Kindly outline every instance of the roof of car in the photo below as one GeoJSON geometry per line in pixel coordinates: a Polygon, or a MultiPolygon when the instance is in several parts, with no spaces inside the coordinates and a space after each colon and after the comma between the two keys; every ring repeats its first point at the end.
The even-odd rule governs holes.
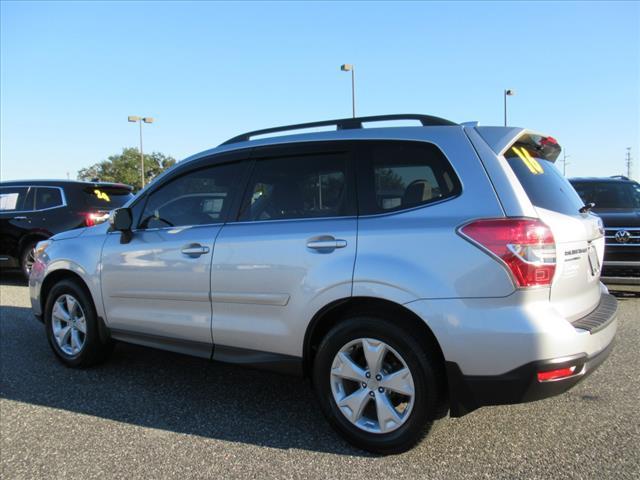
{"type": "Polygon", "coordinates": [[[83,186],[106,187],[118,187],[130,190],[130,192],[134,188],[125,184],[114,182],[93,182],[73,180],[38,179],[34,179],[30,180],[17,180],[0,182],[0,186],[27,186],[31,185],[48,186],[55,186],[74,185],[83,186]]]}
{"type": "Polygon", "coordinates": [[[573,182],[596,183],[594,182],[603,183],[603,182],[610,183],[637,183],[632,179],[622,176],[613,176],[611,177],[575,177],[569,178],[569,182],[573,182]]]}
{"type": "Polygon", "coordinates": [[[419,114],[392,114],[390,115],[382,115],[362,117],[352,117],[339,119],[319,121],[307,123],[288,125],[263,129],[247,132],[232,138],[224,142],[220,145],[226,145],[240,143],[250,141],[254,137],[277,133],[322,127],[335,126],[337,130],[350,130],[363,129],[365,123],[371,123],[389,121],[396,121],[411,120],[418,121],[423,126],[456,126],[457,124],[449,120],[429,115],[419,114]]]}

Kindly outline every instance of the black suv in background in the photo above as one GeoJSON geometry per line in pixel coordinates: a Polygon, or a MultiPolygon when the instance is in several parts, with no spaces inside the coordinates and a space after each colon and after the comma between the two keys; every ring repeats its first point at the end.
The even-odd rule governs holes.
{"type": "Polygon", "coordinates": [[[0,182],[0,267],[21,268],[27,278],[33,262],[33,250],[38,241],[44,240],[57,233],[76,228],[94,225],[107,219],[109,211],[125,204],[132,196],[132,187],[123,184],[96,182],[35,180],[23,181],[0,182]]]}
{"type": "Polygon", "coordinates": [[[606,240],[604,262],[601,278],[605,283],[623,285],[640,285],[640,184],[625,177],[618,176],[607,178],[574,178],[569,181],[586,204],[593,203],[592,211],[602,218],[605,228],[606,240]]]}

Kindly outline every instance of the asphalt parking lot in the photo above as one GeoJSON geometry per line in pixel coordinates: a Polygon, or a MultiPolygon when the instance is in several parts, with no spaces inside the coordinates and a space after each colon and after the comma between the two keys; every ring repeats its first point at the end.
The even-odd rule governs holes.
{"type": "Polygon", "coordinates": [[[47,344],[41,324],[31,317],[27,289],[13,274],[0,277],[0,392],[1,476],[5,479],[38,478],[342,478],[427,478],[446,479],[469,478],[602,478],[640,479],[640,352],[640,297],[620,298],[619,333],[615,350],[605,364],[587,380],[563,396],[531,404],[482,409],[460,419],[441,419],[425,442],[404,455],[377,457],[349,447],[329,428],[319,412],[308,384],[301,380],[123,344],[118,345],[111,360],[103,366],[85,371],[65,368],[56,361],[47,344]]]}

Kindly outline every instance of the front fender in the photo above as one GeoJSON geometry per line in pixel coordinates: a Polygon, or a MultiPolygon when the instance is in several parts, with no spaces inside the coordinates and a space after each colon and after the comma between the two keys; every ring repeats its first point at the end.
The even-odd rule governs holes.
{"type": "Polygon", "coordinates": [[[34,264],[29,280],[29,291],[33,313],[37,316],[42,316],[44,300],[42,296],[42,287],[54,276],[58,276],[63,272],[67,272],[78,277],[86,286],[90,293],[98,315],[104,319],[104,309],[100,284],[101,252],[104,241],[104,236],[84,236],[73,239],[52,242],[44,251],[39,253],[34,264]]]}

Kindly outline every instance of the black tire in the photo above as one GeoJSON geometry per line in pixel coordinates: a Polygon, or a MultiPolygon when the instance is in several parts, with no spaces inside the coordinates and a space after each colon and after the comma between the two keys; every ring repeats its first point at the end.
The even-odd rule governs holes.
{"type": "Polygon", "coordinates": [[[443,401],[443,368],[436,356],[426,345],[420,345],[417,340],[398,326],[384,319],[367,316],[355,316],[343,321],[330,331],[322,341],[315,359],[313,369],[313,383],[322,411],[333,428],[339,432],[348,442],[361,449],[380,454],[392,454],[404,452],[412,447],[427,435],[434,421],[439,415],[443,401]],[[409,369],[413,378],[414,388],[414,403],[408,417],[400,427],[388,433],[372,433],[359,428],[349,421],[339,409],[332,393],[330,373],[335,356],[347,343],[360,338],[370,338],[382,341],[399,353],[409,369]]]}
{"type": "Polygon", "coordinates": [[[27,280],[29,279],[30,272],[33,262],[34,258],[33,258],[35,247],[40,240],[30,241],[23,249],[20,256],[20,266],[22,273],[23,277],[27,280]]]}
{"type": "Polygon", "coordinates": [[[45,328],[48,341],[57,358],[67,367],[84,368],[98,364],[106,360],[112,352],[114,345],[112,340],[101,341],[98,320],[92,299],[84,287],[72,280],[67,279],[59,282],[52,287],[47,297],[44,312],[45,328]],[[84,314],[86,329],[83,346],[79,353],[72,355],[63,351],[54,338],[52,312],[56,300],[66,293],[78,301],[84,314]]]}

